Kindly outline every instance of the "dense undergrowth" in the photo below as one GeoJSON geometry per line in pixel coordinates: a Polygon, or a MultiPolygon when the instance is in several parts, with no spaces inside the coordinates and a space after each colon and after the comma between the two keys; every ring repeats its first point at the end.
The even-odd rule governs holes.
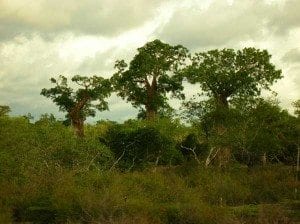
{"type": "Polygon", "coordinates": [[[200,165],[192,157],[179,150],[178,145],[183,144],[188,136],[197,136],[197,132],[191,128],[185,127],[175,122],[168,124],[162,121],[149,128],[145,123],[133,121],[123,125],[108,122],[86,127],[86,136],[83,140],[74,137],[72,130],[58,122],[43,118],[34,124],[29,122],[26,118],[17,118],[1,117],[0,125],[0,223],[22,222],[37,223],[181,223],[189,224],[196,223],[208,224],[213,223],[297,223],[300,205],[294,192],[295,187],[300,184],[295,182],[295,169],[292,165],[276,164],[250,167],[233,161],[228,167],[204,167],[202,156],[208,152],[205,144],[198,143],[200,165]],[[139,156],[141,148],[146,151],[139,156]],[[124,146],[127,150],[122,154],[124,146]],[[134,141],[127,144],[130,139],[134,141]]]}

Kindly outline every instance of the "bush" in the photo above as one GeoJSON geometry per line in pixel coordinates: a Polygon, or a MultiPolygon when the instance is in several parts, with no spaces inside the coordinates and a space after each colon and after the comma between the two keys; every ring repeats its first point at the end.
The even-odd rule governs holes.
{"type": "Polygon", "coordinates": [[[145,123],[139,122],[141,123],[136,123],[118,124],[110,127],[106,133],[105,137],[107,144],[114,153],[119,168],[124,169],[141,168],[151,164],[174,164],[178,163],[182,161],[182,156],[180,152],[176,149],[176,142],[169,136],[159,130],[159,128],[152,124],[145,123]]]}
{"type": "Polygon", "coordinates": [[[189,133],[184,139],[178,146],[186,160],[189,161],[195,159],[195,153],[198,159],[204,160],[208,154],[209,145],[205,141],[204,143],[200,142],[199,137],[194,133],[189,133]],[[194,150],[194,152],[190,151],[193,150],[194,150]]]}

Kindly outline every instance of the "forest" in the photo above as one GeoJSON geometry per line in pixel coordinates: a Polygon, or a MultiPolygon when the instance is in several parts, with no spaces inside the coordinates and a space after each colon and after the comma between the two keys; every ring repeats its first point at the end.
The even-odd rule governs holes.
{"type": "Polygon", "coordinates": [[[50,80],[52,87],[41,89],[41,95],[52,101],[66,115],[64,120],[46,112],[38,118],[32,119],[30,114],[22,116],[10,116],[11,109],[9,105],[0,105],[0,223],[120,223],[219,224],[280,224],[300,223],[299,172],[300,126],[300,99],[293,103],[294,112],[282,108],[271,86],[285,75],[271,62],[271,54],[266,50],[253,48],[233,49],[217,49],[194,53],[181,45],[171,45],[156,39],[137,49],[135,56],[129,62],[121,59],[115,62],[114,72],[109,79],[98,76],[85,76],[75,75],[70,79],[63,75],[58,75],[50,80]],[[113,93],[139,110],[137,117],[120,123],[101,119],[101,111],[109,110],[108,99],[113,93]],[[188,100],[183,92],[185,82],[198,89],[198,94],[188,100]],[[180,110],[172,108],[169,100],[174,98],[181,100],[180,110]],[[86,122],[88,117],[96,117],[97,123],[86,122]]]}

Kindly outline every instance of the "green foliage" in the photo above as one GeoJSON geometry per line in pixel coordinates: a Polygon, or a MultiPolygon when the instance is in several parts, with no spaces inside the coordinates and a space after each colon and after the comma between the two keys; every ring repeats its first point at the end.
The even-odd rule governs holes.
{"type": "Polygon", "coordinates": [[[281,70],[276,70],[274,65],[270,61],[271,55],[265,50],[262,51],[254,48],[245,48],[242,50],[234,51],[233,49],[213,50],[206,52],[196,53],[194,57],[192,57],[192,64],[186,67],[183,72],[186,77],[187,77],[188,81],[194,84],[196,83],[200,84],[202,90],[206,92],[210,97],[214,97],[220,105],[226,106],[228,103],[228,99],[232,99],[236,97],[255,96],[260,95],[262,89],[269,89],[272,84],[277,80],[281,78],[281,70]]]}
{"type": "MultiPolygon", "coordinates": [[[[154,124],[142,121],[130,121],[126,123],[114,125],[108,129],[105,137],[107,144],[114,153],[119,167],[123,169],[128,169],[142,167],[151,164],[174,164],[180,162],[182,159],[182,155],[176,148],[176,140],[169,135],[162,127],[158,125],[159,121],[155,126],[154,124]]],[[[163,122],[161,123],[168,124],[168,127],[172,126],[175,127],[171,122],[163,122]]]]}
{"type": "Polygon", "coordinates": [[[61,124],[60,122],[42,119],[33,124],[29,123],[25,118],[4,118],[6,117],[0,119],[0,147],[1,149],[0,156],[6,164],[1,167],[1,172],[7,178],[13,178],[15,175],[22,174],[22,170],[31,167],[37,168],[41,166],[57,166],[69,168],[78,167],[78,169],[91,168],[103,169],[110,162],[111,156],[110,152],[106,147],[102,145],[95,139],[88,137],[83,140],[80,140],[74,137],[70,129],[61,124]]]}
{"type": "Polygon", "coordinates": [[[180,45],[172,46],[168,44],[164,43],[159,40],[154,40],[154,41],[146,43],[146,45],[138,49],[138,52],[128,66],[124,60],[117,61],[115,67],[118,71],[113,75],[112,80],[115,89],[120,97],[132,103],[133,107],[140,107],[144,106],[146,111],[156,113],[161,108],[169,107],[168,106],[166,94],[172,92],[174,96],[181,98],[185,97],[181,92],[182,88],[181,79],[176,76],[171,76],[173,72],[175,74],[183,64],[187,54],[187,49],[180,45]]]}
{"type": "Polygon", "coordinates": [[[266,152],[269,161],[291,163],[295,162],[295,157],[297,150],[297,144],[300,134],[299,130],[297,130],[296,119],[287,113],[287,111],[283,110],[279,107],[277,102],[260,99],[255,102],[250,109],[244,108],[244,111],[241,111],[241,118],[234,128],[231,129],[231,135],[235,136],[233,139],[232,144],[235,148],[236,155],[241,156],[242,153],[245,159],[247,158],[249,162],[254,163],[259,161],[259,156],[266,152]]]}
{"type": "Polygon", "coordinates": [[[296,116],[298,116],[299,119],[300,117],[300,100],[296,100],[298,101],[293,102],[293,105],[295,109],[295,112],[294,112],[296,116]]]}
{"type": "MultiPolygon", "coordinates": [[[[157,114],[159,118],[164,118],[171,119],[175,117],[176,116],[176,112],[175,109],[174,109],[170,106],[169,105],[165,105],[165,106],[160,108],[159,110],[158,108],[157,114]]],[[[137,119],[139,119],[143,120],[147,118],[147,114],[146,110],[145,110],[142,108],[140,108],[139,113],[137,115],[137,119]]]]}
{"type": "Polygon", "coordinates": [[[48,98],[51,98],[56,105],[59,106],[60,110],[70,113],[79,102],[85,101],[84,105],[81,111],[80,115],[85,118],[87,116],[94,116],[96,111],[90,108],[95,108],[101,111],[108,109],[108,105],[104,98],[110,96],[111,90],[111,86],[109,80],[99,77],[95,76],[91,77],[84,77],[76,75],[71,80],[81,87],[75,91],[70,87],[69,87],[67,82],[67,78],[63,76],[59,76],[58,80],[51,78],[51,82],[56,86],[49,89],[44,88],[41,92],[41,94],[48,98]],[[91,104],[91,101],[96,101],[97,99],[97,104],[91,104]]]}
{"type": "Polygon", "coordinates": [[[259,98],[246,99],[235,99],[229,108],[216,107],[213,99],[198,103],[194,101],[189,104],[186,113],[192,110],[194,113],[191,121],[197,128],[202,130],[205,136],[204,141],[211,147],[229,147],[233,153],[234,158],[240,162],[250,165],[261,163],[261,157],[265,152],[269,162],[283,162],[288,164],[292,164],[296,162],[297,146],[300,133],[297,124],[297,119],[281,108],[275,100],[267,100],[259,98]]]}
{"type": "Polygon", "coordinates": [[[11,113],[11,110],[9,106],[1,105],[0,106],[0,117],[3,116],[7,116],[10,111],[11,113]]]}

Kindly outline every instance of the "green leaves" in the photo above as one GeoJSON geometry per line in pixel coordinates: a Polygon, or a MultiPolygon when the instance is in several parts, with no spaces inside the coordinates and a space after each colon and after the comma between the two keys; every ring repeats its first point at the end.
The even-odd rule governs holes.
{"type": "Polygon", "coordinates": [[[145,106],[146,110],[151,110],[157,112],[159,108],[164,107],[168,104],[166,94],[171,91],[175,97],[183,98],[183,96],[180,92],[183,88],[181,82],[182,80],[173,76],[184,64],[188,51],[187,49],[180,45],[172,46],[168,44],[164,43],[159,40],[155,40],[147,43],[142,47],[138,49],[138,54],[136,54],[128,66],[123,59],[116,62],[115,67],[117,71],[113,76],[111,80],[118,95],[130,102],[136,107],[145,106]]]}
{"type": "Polygon", "coordinates": [[[107,103],[104,99],[110,96],[112,89],[110,81],[101,77],[94,76],[90,77],[85,77],[77,75],[70,79],[82,88],[76,90],[75,92],[72,88],[68,87],[67,78],[63,76],[59,76],[58,80],[51,78],[51,82],[56,84],[56,86],[52,88],[48,89],[42,89],[41,94],[48,98],[51,98],[55,104],[59,106],[62,111],[70,111],[78,102],[85,99],[87,104],[93,101],[100,101],[93,106],[100,109],[100,110],[104,110],[108,109],[107,103]]]}
{"type": "Polygon", "coordinates": [[[58,79],[51,78],[50,81],[55,84],[55,87],[48,89],[42,89],[41,94],[42,95],[53,100],[54,103],[58,106],[61,111],[67,111],[75,105],[75,99],[73,94],[73,89],[67,86],[67,78],[61,75],[60,75],[58,79]]]}
{"type": "Polygon", "coordinates": [[[296,114],[294,115],[297,115],[299,119],[300,117],[300,100],[296,100],[298,101],[293,102],[293,105],[295,109],[294,113],[296,114]]]}
{"type": "Polygon", "coordinates": [[[11,110],[9,106],[4,105],[0,105],[0,117],[3,116],[7,116],[10,111],[11,113],[11,110]]]}
{"type": "Polygon", "coordinates": [[[261,50],[253,48],[243,48],[245,49],[236,51],[232,49],[214,50],[205,52],[197,53],[191,58],[192,64],[184,69],[183,74],[192,84],[199,83],[203,91],[207,92],[209,96],[212,96],[221,100],[226,101],[230,98],[245,96],[259,96],[262,89],[268,89],[277,80],[281,78],[281,70],[276,70],[274,65],[270,61],[271,55],[265,50],[261,50]]]}

